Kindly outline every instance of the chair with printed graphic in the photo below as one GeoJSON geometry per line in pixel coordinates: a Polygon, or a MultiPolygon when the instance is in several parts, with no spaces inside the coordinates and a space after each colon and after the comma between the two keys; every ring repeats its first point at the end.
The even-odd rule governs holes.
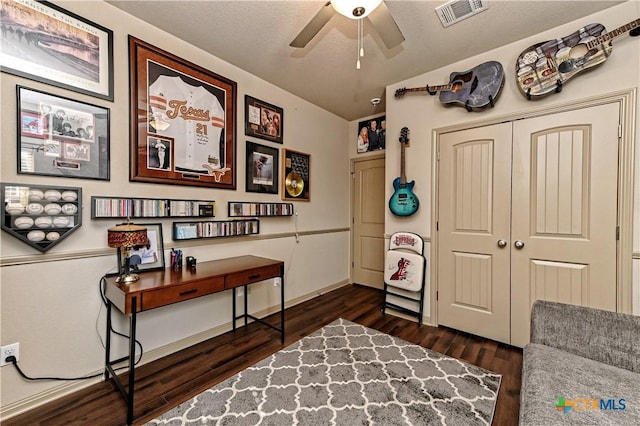
{"type": "Polygon", "coordinates": [[[384,285],[384,301],[382,311],[384,315],[388,309],[410,316],[416,317],[418,323],[422,325],[423,318],[425,283],[426,260],[424,256],[424,243],[421,237],[415,233],[405,232],[397,232],[391,235],[388,251],[385,256],[384,285]]]}

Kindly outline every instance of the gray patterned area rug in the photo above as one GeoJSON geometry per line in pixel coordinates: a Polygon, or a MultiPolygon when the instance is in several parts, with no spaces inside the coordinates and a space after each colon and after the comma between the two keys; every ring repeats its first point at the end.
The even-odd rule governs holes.
{"type": "Polygon", "coordinates": [[[457,425],[490,425],[502,376],[346,320],[339,319],[191,399],[148,423],[148,425],[271,425],[275,426],[298,425],[457,425]]]}

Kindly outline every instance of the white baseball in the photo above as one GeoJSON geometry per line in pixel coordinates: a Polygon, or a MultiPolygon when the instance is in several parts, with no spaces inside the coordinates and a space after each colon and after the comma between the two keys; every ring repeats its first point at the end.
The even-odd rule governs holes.
{"type": "Polygon", "coordinates": [[[70,222],[68,217],[64,216],[58,216],[53,219],[53,226],[56,227],[64,227],[68,226],[70,222]]]}
{"type": "Polygon", "coordinates": [[[44,192],[38,189],[30,189],[29,192],[29,201],[41,201],[44,197],[44,192]]]}
{"type": "Polygon", "coordinates": [[[52,223],[52,221],[51,217],[46,216],[42,216],[35,219],[35,225],[40,228],[47,228],[51,227],[52,223]]]}
{"type": "Polygon", "coordinates": [[[14,226],[18,228],[23,229],[29,228],[33,226],[34,222],[32,218],[24,216],[23,216],[16,218],[14,222],[14,226]]]}
{"type": "Polygon", "coordinates": [[[37,230],[32,230],[34,231],[30,231],[27,235],[27,239],[34,242],[38,242],[44,240],[45,238],[45,234],[43,231],[37,230]]]}
{"type": "Polygon", "coordinates": [[[44,194],[44,198],[49,201],[58,201],[61,199],[61,195],[60,191],[56,190],[47,190],[44,194]]]}
{"type": "Polygon", "coordinates": [[[74,191],[63,191],[61,195],[61,199],[64,201],[76,201],[78,197],[77,193],[74,191]]]}
{"type": "Polygon", "coordinates": [[[46,235],[46,239],[50,241],[54,241],[59,239],[60,238],[60,234],[57,232],[48,232],[46,235]]]}
{"type": "Polygon", "coordinates": [[[68,203],[63,205],[61,209],[64,214],[75,214],[77,211],[77,206],[73,204],[68,203]]]}
{"type": "Polygon", "coordinates": [[[59,204],[51,203],[44,206],[44,211],[46,214],[53,215],[59,214],[61,212],[61,208],[59,204]]]}
{"type": "Polygon", "coordinates": [[[12,215],[15,215],[20,214],[24,212],[25,208],[22,204],[16,203],[8,203],[5,208],[6,212],[12,215]]]}
{"type": "Polygon", "coordinates": [[[26,209],[27,213],[34,214],[41,214],[44,210],[43,206],[41,204],[37,203],[30,203],[27,207],[26,209]]]}

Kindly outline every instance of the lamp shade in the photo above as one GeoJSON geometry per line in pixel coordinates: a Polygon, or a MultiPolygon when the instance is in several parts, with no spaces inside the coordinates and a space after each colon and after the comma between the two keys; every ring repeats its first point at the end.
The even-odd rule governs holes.
{"type": "Polygon", "coordinates": [[[381,4],[383,0],[331,0],[331,4],[336,11],[342,15],[351,19],[361,19],[367,16],[381,4]]]}
{"type": "Polygon", "coordinates": [[[123,224],[108,229],[108,246],[112,248],[131,247],[145,245],[148,243],[147,231],[147,227],[131,224],[123,224]]]}

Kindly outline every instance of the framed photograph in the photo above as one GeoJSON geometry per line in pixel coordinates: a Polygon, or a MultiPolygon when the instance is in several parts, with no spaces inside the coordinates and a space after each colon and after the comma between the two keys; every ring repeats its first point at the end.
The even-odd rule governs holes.
{"type": "Polygon", "coordinates": [[[310,155],[283,148],[283,163],[282,184],[283,188],[282,193],[282,199],[292,201],[310,201],[310,155]]]}
{"type": "Polygon", "coordinates": [[[105,28],[46,1],[24,0],[2,0],[0,7],[0,25],[2,29],[2,36],[0,40],[0,70],[12,74],[103,99],[113,101],[113,32],[105,28]]]}
{"type": "Polygon", "coordinates": [[[245,95],[245,135],[252,136],[263,139],[282,144],[283,142],[283,109],[263,101],[259,100],[248,95],[245,95]]]}
{"type": "Polygon", "coordinates": [[[18,148],[17,169],[19,174],[31,174],[64,177],[106,180],[110,180],[109,109],[23,87],[17,85],[18,111],[18,148]]]}
{"type": "Polygon", "coordinates": [[[136,223],[136,225],[145,226],[147,229],[148,243],[146,246],[136,247],[130,252],[130,264],[133,272],[141,272],[153,270],[165,269],[163,236],[161,223],[136,223]]]}
{"type": "Polygon", "coordinates": [[[131,138],[130,145],[130,180],[135,181],[232,189],[236,189],[236,83],[230,80],[129,35],[130,77],[130,107],[131,138]]]}
{"type": "Polygon", "coordinates": [[[278,185],[279,165],[279,150],[274,148],[247,141],[246,144],[246,192],[256,192],[277,194],[279,189],[278,185]]]}
{"type": "Polygon", "coordinates": [[[373,118],[359,122],[358,126],[357,145],[357,152],[360,153],[382,150],[386,149],[386,119],[385,115],[380,117],[373,118]]]}

